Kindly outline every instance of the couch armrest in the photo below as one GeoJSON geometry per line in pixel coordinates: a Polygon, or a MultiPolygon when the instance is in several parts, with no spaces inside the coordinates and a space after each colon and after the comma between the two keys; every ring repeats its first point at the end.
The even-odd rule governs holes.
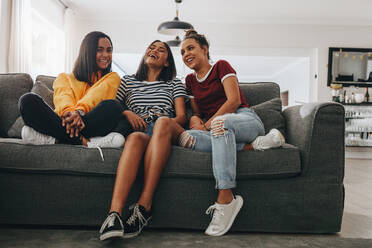
{"type": "Polygon", "coordinates": [[[287,133],[287,143],[297,146],[300,150],[301,156],[302,171],[301,176],[307,177],[312,181],[332,183],[342,183],[344,178],[345,148],[345,114],[343,105],[336,103],[326,102],[328,103],[311,103],[287,108],[283,112],[286,121],[287,133]]]}

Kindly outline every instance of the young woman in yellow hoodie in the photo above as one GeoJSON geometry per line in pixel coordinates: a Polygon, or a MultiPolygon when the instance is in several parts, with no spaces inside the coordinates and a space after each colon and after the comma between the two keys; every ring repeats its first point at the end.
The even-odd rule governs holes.
{"type": "Polygon", "coordinates": [[[54,93],[53,99],[55,107],[54,111],[43,101],[41,97],[33,93],[28,93],[22,96],[19,101],[19,106],[22,117],[26,125],[22,130],[22,138],[25,143],[36,144],[53,144],[58,143],[75,144],[96,147],[94,146],[107,147],[118,147],[123,145],[124,141],[124,137],[118,133],[110,133],[117,124],[121,116],[121,106],[115,99],[117,91],[121,81],[119,75],[115,72],[111,72],[112,55],[113,47],[110,37],[101,32],[91,32],[86,35],[81,44],[79,54],[72,73],[61,73],[53,83],[54,93]]]}

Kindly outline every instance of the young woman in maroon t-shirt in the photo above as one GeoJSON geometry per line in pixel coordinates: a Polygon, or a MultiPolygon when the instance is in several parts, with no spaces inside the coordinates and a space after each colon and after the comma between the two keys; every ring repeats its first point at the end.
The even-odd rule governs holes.
{"type": "Polygon", "coordinates": [[[190,98],[193,115],[190,120],[190,130],[184,131],[179,138],[179,144],[184,147],[200,151],[211,151],[214,176],[216,180],[216,187],[219,191],[216,203],[209,207],[206,213],[213,212],[213,217],[205,233],[214,236],[221,236],[229,230],[243,204],[243,198],[238,195],[234,196],[231,189],[236,187],[236,151],[247,149],[261,150],[281,146],[284,142],[284,138],[277,129],[273,129],[264,137],[264,127],[260,119],[254,111],[250,109],[239,86],[235,71],[227,61],[219,60],[214,65],[210,63],[208,40],[193,30],[186,32],[182,45],[181,51],[183,62],[195,72],[186,76],[186,90],[190,98]]]}

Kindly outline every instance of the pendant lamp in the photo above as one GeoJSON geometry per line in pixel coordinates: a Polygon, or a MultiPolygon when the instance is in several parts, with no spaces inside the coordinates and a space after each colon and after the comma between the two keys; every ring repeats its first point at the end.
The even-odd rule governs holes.
{"type": "MultiPolygon", "coordinates": [[[[181,0],[175,0],[176,4],[176,17],[171,21],[164,22],[159,25],[157,29],[158,32],[162,34],[168,35],[179,36],[183,35],[185,30],[192,29],[194,29],[192,25],[190,23],[184,22],[179,20],[179,4],[183,1],[181,0]]],[[[174,41],[177,41],[177,36],[176,38],[174,41]]]]}
{"type": "Polygon", "coordinates": [[[175,39],[166,41],[167,44],[171,47],[178,47],[180,45],[181,41],[182,40],[178,37],[180,36],[176,36],[176,37],[175,39]]]}

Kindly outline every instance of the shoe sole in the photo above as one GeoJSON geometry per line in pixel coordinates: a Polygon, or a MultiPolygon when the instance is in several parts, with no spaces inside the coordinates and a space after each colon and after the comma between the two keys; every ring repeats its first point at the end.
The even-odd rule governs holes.
{"type": "MultiPolygon", "coordinates": [[[[140,230],[134,233],[128,234],[125,233],[125,229],[124,231],[123,238],[126,239],[132,238],[138,236],[142,231],[145,226],[147,226],[147,224],[145,225],[143,225],[140,230]]],[[[152,218],[151,216],[148,220],[147,218],[147,222],[152,218]]]]}
{"type": "Polygon", "coordinates": [[[214,234],[210,234],[205,232],[205,234],[209,235],[210,236],[221,236],[228,232],[230,229],[232,225],[233,224],[236,217],[240,211],[243,205],[243,201],[244,202],[242,197],[240,197],[242,201],[240,202],[239,200],[238,204],[239,204],[237,209],[232,216],[232,218],[230,220],[229,224],[225,230],[219,233],[214,234]]]}
{"type": "Polygon", "coordinates": [[[103,241],[107,239],[118,237],[119,238],[123,238],[123,231],[110,231],[112,232],[108,232],[104,234],[100,235],[100,240],[103,241]]]}
{"type": "Polygon", "coordinates": [[[284,143],[285,145],[285,138],[283,134],[278,130],[277,129],[277,133],[279,137],[280,141],[280,145],[281,147],[284,143]]]}

